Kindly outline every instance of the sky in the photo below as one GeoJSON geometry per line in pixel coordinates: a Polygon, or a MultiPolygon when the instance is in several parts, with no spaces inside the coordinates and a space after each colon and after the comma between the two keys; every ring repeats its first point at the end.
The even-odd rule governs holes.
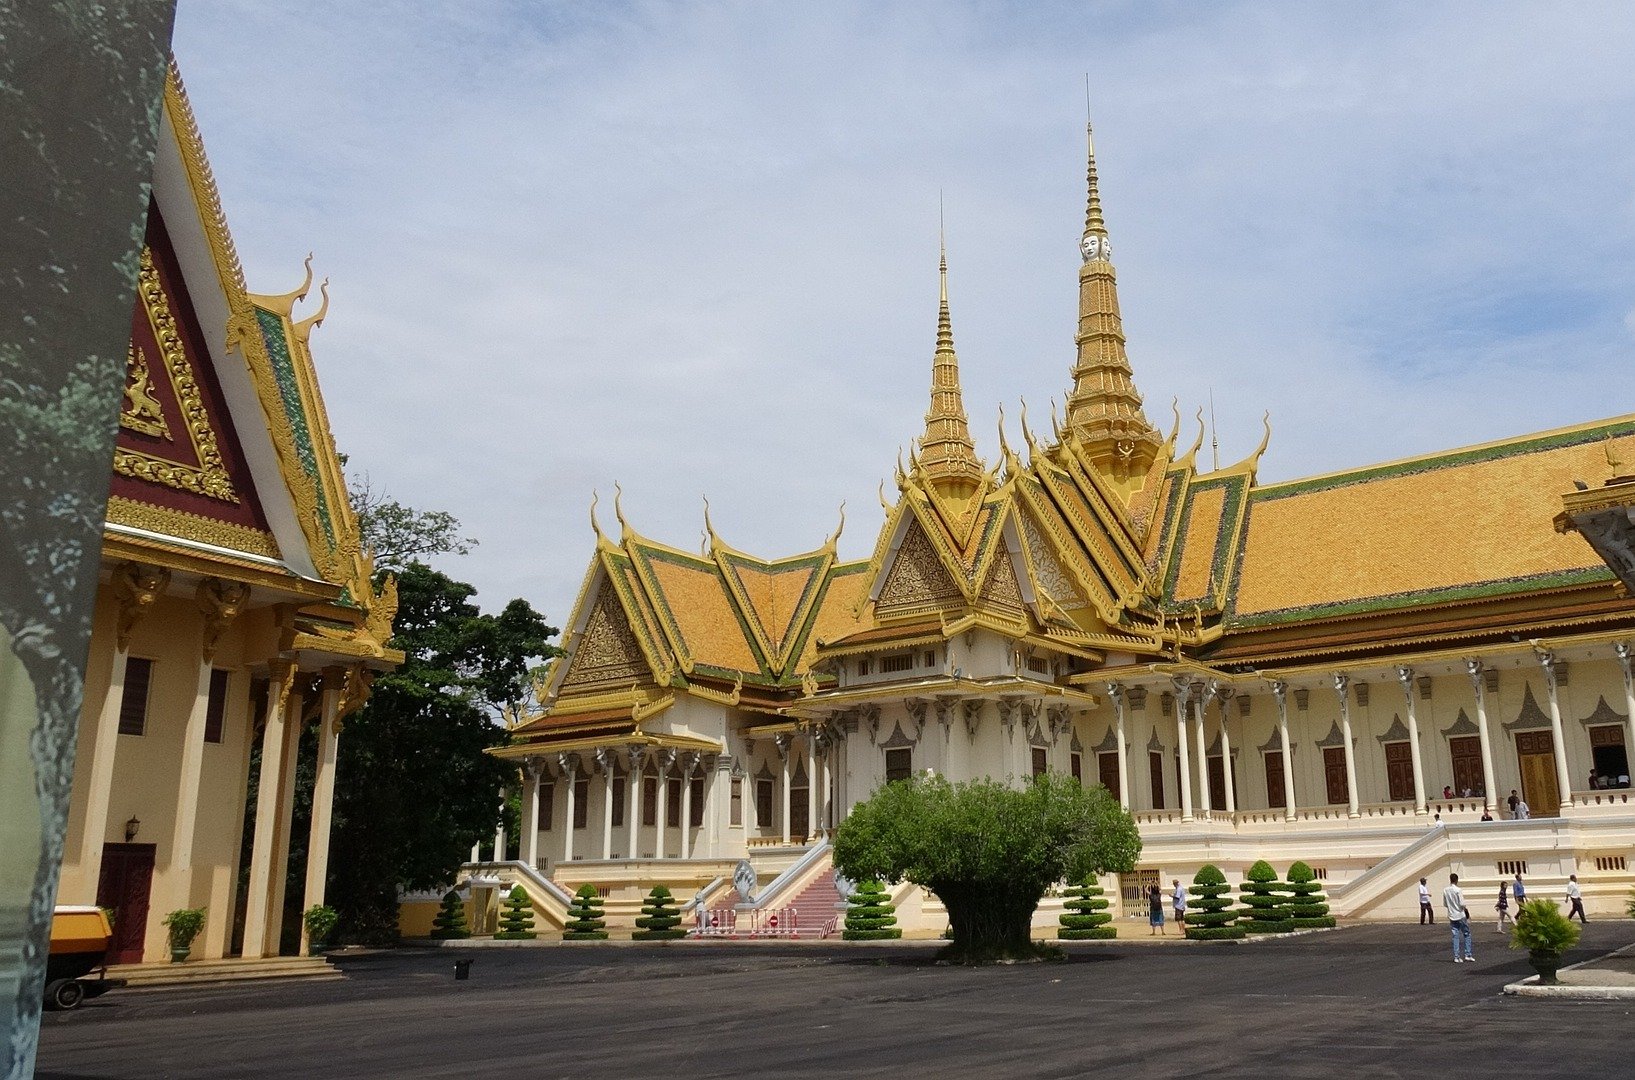
{"type": "Polygon", "coordinates": [[[682,4],[180,0],[174,45],[252,291],[287,292],[309,250],[334,302],[312,343],[337,443],[375,487],[414,507],[452,511],[479,546],[438,566],[477,587],[485,610],[521,595],[561,626],[594,550],[587,508],[599,491],[602,527],[615,537],[614,484],[630,527],[654,540],[697,551],[706,495],[722,541],[767,559],[818,548],[847,506],[841,557],[867,558],[884,517],[876,490],[923,428],[935,337],[939,200],[944,212],[954,333],[977,451],[992,462],[1001,402],[1019,447],[1018,401],[1029,402],[1036,431],[1070,385],[1084,198],[1086,77],[1130,359],[1154,424],[1212,405],[1223,466],[1253,451],[1268,411],[1274,433],[1259,473],[1267,483],[1635,412],[1635,10],[1624,3],[772,3],[682,4]]]}

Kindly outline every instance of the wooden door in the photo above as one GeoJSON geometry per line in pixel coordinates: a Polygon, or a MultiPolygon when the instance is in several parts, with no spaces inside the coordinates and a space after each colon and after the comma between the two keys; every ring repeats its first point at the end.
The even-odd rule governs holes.
{"type": "Polygon", "coordinates": [[[1343,747],[1324,747],[1323,758],[1327,797],[1329,804],[1348,804],[1350,796],[1345,763],[1345,753],[1343,747]]]}
{"type": "Polygon", "coordinates": [[[1165,809],[1163,753],[1157,751],[1149,751],[1149,764],[1152,804],[1153,809],[1165,809]]]}
{"type": "Polygon", "coordinates": [[[1516,732],[1516,740],[1522,783],[1522,797],[1527,802],[1531,816],[1554,816],[1559,812],[1560,800],[1553,741],[1550,732],[1516,732]]]}
{"type": "Polygon", "coordinates": [[[104,846],[97,892],[97,905],[114,911],[113,935],[108,957],[108,963],[138,963],[142,961],[156,846],[151,844],[109,843],[104,846]]]}
{"type": "Polygon", "coordinates": [[[1121,798],[1117,752],[1098,753],[1098,770],[1099,780],[1115,798],[1121,798]]]}
{"type": "Polygon", "coordinates": [[[1211,799],[1211,805],[1214,810],[1223,811],[1227,805],[1223,758],[1219,756],[1213,756],[1208,759],[1208,771],[1211,799]]]}
{"type": "Polygon", "coordinates": [[[1479,736],[1463,736],[1449,739],[1449,751],[1452,768],[1454,795],[1462,798],[1467,790],[1473,792],[1484,790],[1484,777],[1479,736]]]}
{"type": "Polygon", "coordinates": [[[1282,751],[1269,751],[1264,754],[1265,775],[1268,795],[1268,806],[1272,808],[1286,808],[1284,784],[1284,764],[1282,751]]]}
{"type": "Polygon", "coordinates": [[[1393,801],[1412,801],[1415,797],[1414,792],[1411,747],[1408,742],[1392,742],[1384,745],[1389,798],[1393,801]]]}
{"type": "Polygon", "coordinates": [[[810,822],[808,796],[809,788],[805,786],[796,787],[792,786],[790,790],[790,830],[792,838],[803,838],[808,836],[810,831],[810,822]]]}

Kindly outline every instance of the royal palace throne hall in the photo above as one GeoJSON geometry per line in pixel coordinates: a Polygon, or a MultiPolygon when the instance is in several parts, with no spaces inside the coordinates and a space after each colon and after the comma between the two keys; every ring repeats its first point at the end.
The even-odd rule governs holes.
{"type": "MultiPolygon", "coordinates": [[[[820,933],[835,913],[828,836],[849,810],[886,782],[920,772],[1021,783],[1048,769],[1105,785],[1136,817],[1145,845],[1138,871],[1103,883],[1119,898],[1216,862],[1235,880],[1255,859],[1312,864],[1342,919],[1412,916],[1418,877],[1455,871],[1479,891],[1520,870],[1547,896],[1576,872],[1592,912],[1622,909],[1635,826],[1628,784],[1635,737],[1635,605],[1624,582],[1577,530],[1572,504],[1627,481],[1635,455],[1635,415],[1296,480],[1262,484],[1256,470],[1271,434],[1242,462],[1207,469],[1177,416],[1161,431],[1144,408],[1129,358],[1091,144],[1074,355],[1063,413],[1000,428],[997,453],[979,456],[962,399],[944,262],[927,412],[868,561],[840,561],[834,537],[804,553],[769,560],[734,548],[711,529],[701,554],[643,537],[616,504],[617,535],[595,528],[595,548],[558,658],[497,753],[516,763],[524,797],[520,861],[472,863],[473,885],[525,883],[547,920],[560,923],[564,895],[588,881],[604,893],[612,926],[627,925],[647,887],[663,882],[698,913],[733,910],[741,922],[773,909],[820,933]],[[1531,815],[1512,814],[1512,790],[1531,815]]],[[[905,928],[936,932],[944,923],[937,900],[906,884],[893,890],[905,928]]]]}

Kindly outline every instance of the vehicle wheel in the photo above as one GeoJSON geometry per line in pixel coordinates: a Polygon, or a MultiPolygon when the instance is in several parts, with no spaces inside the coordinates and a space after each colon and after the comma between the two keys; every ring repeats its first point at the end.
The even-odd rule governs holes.
{"type": "Polygon", "coordinates": [[[61,979],[55,981],[46,987],[46,1000],[55,1008],[61,1010],[71,1010],[80,1004],[85,994],[84,987],[73,979],[61,979]]]}

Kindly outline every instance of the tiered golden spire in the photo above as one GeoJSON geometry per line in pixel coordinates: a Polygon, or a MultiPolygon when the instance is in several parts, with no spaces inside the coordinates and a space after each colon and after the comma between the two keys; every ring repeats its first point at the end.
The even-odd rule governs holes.
{"type": "Polygon", "coordinates": [[[1087,122],[1088,163],[1086,224],[1081,244],[1079,323],[1076,339],[1077,359],[1072,371],[1074,385],[1066,405],[1068,430],[1098,467],[1116,480],[1139,485],[1155,458],[1164,440],[1146,419],[1126,353],[1108,236],[1100,202],[1092,130],[1087,122]]]}
{"type": "Polygon", "coordinates": [[[969,496],[980,484],[984,469],[976,454],[962,400],[958,362],[953,341],[947,287],[946,243],[940,243],[940,299],[936,348],[934,353],[930,408],[925,417],[926,429],[919,441],[918,461],[920,474],[948,494],[969,496]]]}

